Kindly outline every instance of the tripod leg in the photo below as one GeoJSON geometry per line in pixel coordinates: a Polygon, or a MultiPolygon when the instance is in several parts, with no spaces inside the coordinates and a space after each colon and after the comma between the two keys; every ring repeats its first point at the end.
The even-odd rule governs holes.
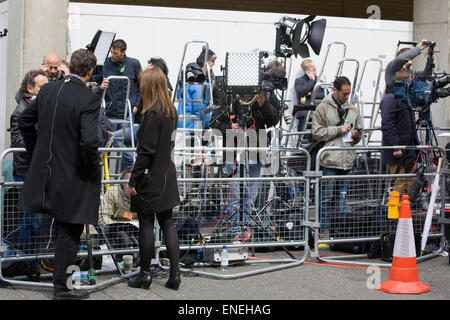
{"type": "MultiPolygon", "coordinates": [[[[99,223],[99,228],[107,246],[110,251],[114,249],[113,248],[110,243],[105,231],[103,227],[99,223]]],[[[111,254],[111,256],[115,265],[121,276],[125,275],[124,274],[124,273],[114,254],[111,254]]]]}

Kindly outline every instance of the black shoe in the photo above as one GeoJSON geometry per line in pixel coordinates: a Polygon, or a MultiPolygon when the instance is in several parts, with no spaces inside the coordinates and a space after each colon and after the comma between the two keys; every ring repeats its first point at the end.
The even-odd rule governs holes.
{"type": "Polygon", "coordinates": [[[86,299],[89,297],[89,293],[85,290],[73,290],[73,289],[68,291],[54,292],[53,299],[54,300],[81,300],[86,299]]]}
{"type": "Polygon", "coordinates": [[[141,271],[138,276],[134,279],[129,279],[128,282],[128,286],[134,288],[139,288],[147,290],[149,290],[152,280],[151,273],[147,271],[141,271]]]}
{"type": "Polygon", "coordinates": [[[181,282],[181,280],[179,272],[177,272],[173,274],[171,273],[169,278],[167,282],[166,283],[166,287],[174,290],[178,290],[181,282]]]}

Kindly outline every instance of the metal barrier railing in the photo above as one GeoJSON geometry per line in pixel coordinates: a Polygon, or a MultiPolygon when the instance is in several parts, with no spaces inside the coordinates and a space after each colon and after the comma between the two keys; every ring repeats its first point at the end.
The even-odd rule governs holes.
{"type": "MultiPolygon", "coordinates": [[[[384,150],[409,150],[413,149],[424,152],[430,152],[430,146],[407,147],[403,146],[394,146],[392,147],[326,147],[320,150],[316,159],[316,178],[313,182],[315,190],[315,221],[320,222],[320,226],[315,233],[315,241],[314,256],[324,261],[338,261],[339,257],[333,257],[321,258],[319,252],[319,245],[324,244],[331,245],[341,243],[359,243],[379,241],[382,234],[390,232],[395,234],[397,220],[388,219],[387,205],[389,189],[401,187],[404,183],[406,190],[417,174],[386,174],[376,162],[381,163],[381,155],[375,153],[384,150]],[[326,152],[348,151],[361,154],[365,161],[361,161],[362,167],[358,169],[352,169],[345,175],[327,175],[320,166],[320,158],[326,152]],[[368,159],[377,161],[367,161],[368,153],[372,157],[368,159]],[[345,198],[340,192],[344,192],[345,198]]],[[[428,207],[423,200],[411,204],[411,208],[415,233],[422,233],[428,207]]],[[[443,238],[443,227],[434,221],[431,228],[430,238],[443,238]]],[[[439,208],[445,213],[445,194],[439,199],[439,208]]],[[[352,262],[346,262],[365,265],[376,265],[376,263],[352,262]]],[[[435,174],[426,174],[427,179],[431,182],[435,174]]],[[[367,258],[367,253],[350,257],[367,258]]],[[[432,146],[431,150],[438,150],[442,152],[442,148],[432,146]]],[[[443,241],[441,241],[441,248],[431,256],[437,255],[442,249],[443,241]]],[[[445,178],[441,180],[441,185],[445,186],[445,178]]],[[[432,163],[428,163],[428,168],[432,168],[432,163]]],[[[429,257],[419,257],[419,261],[429,257]]],[[[381,266],[390,266],[385,263],[381,266]]]]}
{"type": "MultiPolygon", "coordinates": [[[[253,167],[254,163],[239,163],[229,164],[220,161],[216,163],[202,162],[197,166],[193,166],[186,176],[180,170],[178,182],[182,203],[174,211],[174,218],[180,239],[180,249],[184,256],[194,253],[194,265],[189,268],[180,268],[183,272],[223,279],[235,279],[302,265],[308,255],[324,261],[340,261],[332,257],[320,257],[319,244],[377,241],[381,233],[395,229],[395,222],[389,220],[385,211],[387,184],[393,184],[400,178],[411,178],[415,175],[393,175],[384,173],[380,165],[381,157],[377,152],[386,149],[416,149],[428,153],[430,146],[412,147],[381,147],[323,148],[317,156],[315,173],[310,171],[311,157],[304,149],[266,148],[246,148],[246,151],[267,151],[270,165],[274,161],[278,163],[277,168],[266,175],[263,167],[253,167]],[[341,176],[325,176],[319,169],[321,153],[332,150],[354,151],[360,154],[351,175],[341,176]],[[329,193],[329,182],[346,186],[347,196],[346,210],[339,214],[329,214],[330,239],[319,239],[319,234],[324,230],[323,194],[329,193]],[[234,274],[209,272],[202,268],[209,267],[213,270],[219,265],[218,257],[223,244],[232,250],[231,254],[239,263],[248,265],[273,264],[278,265],[234,274]],[[300,259],[282,259],[258,261],[248,261],[249,249],[281,247],[289,254],[288,247],[304,247],[304,256],[300,259]],[[309,229],[314,230],[314,247],[309,247],[309,229]],[[252,174],[250,170],[256,170],[257,174],[252,174]],[[241,178],[240,172],[246,172],[241,178]]],[[[110,180],[101,183],[111,187],[102,193],[99,224],[91,233],[92,256],[111,256],[119,275],[115,278],[101,283],[74,287],[94,290],[120,282],[137,273],[124,274],[120,265],[123,254],[133,254],[138,267],[139,235],[136,215],[126,210],[129,204],[122,188],[128,181],[110,180]],[[125,207],[116,204],[121,201],[125,207]]],[[[39,216],[40,231],[26,238],[18,236],[22,226],[35,223],[37,218],[25,215],[17,210],[15,203],[20,193],[21,183],[3,181],[0,185],[1,203],[0,210],[0,243],[21,243],[22,254],[5,257],[4,250],[0,250],[0,264],[16,261],[51,260],[54,256],[54,227],[52,221],[44,215],[39,216]]],[[[182,154],[183,159],[198,155],[213,154],[221,161],[225,158],[218,156],[221,152],[241,150],[237,148],[217,148],[199,147],[188,149],[184,148],[175,150],[174,156],[182,154]]],[[[155,263],[161,266],[160,255],[166,248],[157,225],[155,263]]],[[[423,227],[424,216],[421,208],[413,206],[414,226],[419,229],[423,227]]],[[[441,245],[444,240],[443,225],[433,223],[430,238],[441,238],[441,245]]],[[[38,283],[13,279],[4,279],[0,271],[0,278],[14,284],[51,287],[49,283],[38,283]]],[[[78,258],[83,259],[88,255],[86,239],[82,239],[78,258]]],[[[3,153],[0,160],[0,168],[7,155],[16,152],[25,152],[25,149],[10,149],[3,153]]],[[[115,152],[134,152],[136,149],[114,148],[115,152]]],[[[338,202],[330,203],[334,211],[339,210],[338,202]]],[[[440,201],[441,210],[445,210],[445,201],[440,201]]],[[[99,149],[100,152],[109,152],[113,149],[99,149]]],[[[343,261],[347,263],[364,264],[370,263],[343,261]]],[[[442,245],[438,252],[429,256],[434,256],[442,251],[442,245]]],[[[445,177],[440,181],[445,187],[445,177]]],[[[429,258],[425,255],[417,260],[429,258]]],[[[427,178],[432,179],[434,175],[430,174],[427,178]]]]}
{"type": "MultiPolygon", "coordinates": [[[[174,209],[174,218],[179,230],[180,240],[180,249],[187,252],[194,250],[207,250],[210,257],[208,263],[212,266],[218,266],[217,261],[212,260],[216,251],[225,245],[239,253],[242,249],[278,246],[284,247],[305,245],[304,218],[307,206],[307,180],[303,177],[284,177],[236,178],[179,178],[180,195],[186,189],[190,190],[189,198],[184,197],[181,205],[174,209]],[[190,230],[190,220],[196,227],[190,230]]],[[[92,256],[97,257],[107,255],[112,257],[119,273],[115,281],[74,288],[95,289],[122,281],[131,275],[124,274],[119,264],[124,254],[132,254],[137,258],[139,251],[138,243],[139,239],[138,223],[136,215],[126,210],[129,203],[122,187],[128,181],[108,180],[102,182],[102,186],[110,185],[108,189],[103,193],[99,210],[99,226],[91,229],[92,245],[92,256]]],[[[0,220],[1,241],[7,241],[11,247],[18,247],[22,249],[18,255],[7,257],[0,255],[0,264],[17,261],[50,260],[54,257],[54,221],[45,215],[39,215],[39,221],[36,221],[36,215],[27,215],[19,211],[16,206],[22,183],[4,181],[0,186],[2,201],[0,220]],[[25,226],[38,224],[38,234],[32,233],[27,235],[27,239],[22,240],[21,231],[27,231],[25,226]]],[[[243,277],[300,265],[304,260],[294,259],[265,261],[265,263],[284,264],[238,274],[215,275],[218,279],[230,279],[243,277]]],[[[159,258],[165,247],[157,225],[156,263],[160,263],[159,258]]],[[[78,259],[87,257],[85,238],[82,237],[78,259]]],[[[118,148],[99,149],[100,152],[130,152],[136,149],[118,148]]],[[[282,161],[290,161],[290,168],[295,167],[295,159],[283,150],[282,161]]],[[[9,149],[2,155],[1,164],[8,154],[16,152],[26,152],[25,149],[9,149]]],[[[6,279],[13,284],[34,285],[34,282],[6,279]]],[[[206,272],[193,269],[182,269],[182,271],[199,274],[206,272]]],[[[302,158],[309,167],[310,156],[305,153],[302,158]]],[[[261,264],[262,262],[248,261],[238,256],[247,264],[261,264]]],[[[38,284],[38,286],[52,286],[49,284],[38,284]]],[[[135,259],[136,268],[139,260],[135,259]]]]}

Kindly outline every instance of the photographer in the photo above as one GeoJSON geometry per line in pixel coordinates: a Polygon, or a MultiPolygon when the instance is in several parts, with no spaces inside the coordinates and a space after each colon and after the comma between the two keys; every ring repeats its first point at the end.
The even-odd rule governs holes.
{"type": "Polygon", "coordinates": [[[415,77],[420,77],[429,72],[431,67],[430,60],[427,63],[427,65],[424,71],[415,72],[411,68],[415,58],[420,55],[421,51],[428,47],[428,41],[424,39],[420,43],[417,47],[409,48],[404,48],[398,51],[395,59],[388,63],[386,67],[385,74],[385,82],[387,87],[393,83],[396,73],[399,71],[405,70],[412,74],[415,77]]]}
{"type": "MultiPolygon", "coordinates": [[[[232,109],[228,110],[225,106],[215,110],[212,116],[211,127],[220,130],[224,136],[224,147],[267,147],[266,141],[260,141],[260,137],[267,136],[266,129],[277,125],[280,119],[279,101],[273,91],[269,92],[262,90],[252,98],[250,102],[244,102],[240,99],[235,99],[232,104],[232,109]],[[250,145],[252,142],[251,136],[256,137],[257,145],[250,145]]],[[[239,236],[241,231],[247,234],[251,233],[248,228],[249,220],[249,215],[258,196],[259,184],[258,182],[249,183],[249,191],[244,193],[243,206],[245,207],[240,210],[240,187],[239,183],[232,183],[230,194],[229,209],[231,215],[230,219],[233,225],[232,232],[239,236]],[[240,229],[242,223],[244,230],[240,229]]],[[[234,158],[227,155],[225,163],[226,172],[229,177],[242,177],[244,173],[241,172],[244,166],[248,165],[248,171],[245,176],[253,178],[260,177],[262,165],[259,157],[241,153],[239,162],[236,153],[234,158]]],[[[269,70],[280,66],[274,61],[268,68],[269,70]]]]}
{"type": "MultiPolygon", "coordinates": [[[[415,129],[415,113],[413,109],[407,105],[409,104],[396,97],[392,86],[388,86],[386,93],[382,100],[380,105],[382,122],[381,126],[382,134],[382,146],[401,146],[418,145],[418,138],[415,129]]],[[[383,163],[389,166],[389,172],[392,174],[404,174],[412,172],[417,155],[417,150],[382,150],[382,159],[383,163]]],[[[406,195],[412,182],[407,179],[397,179],[393,190],[406,195]]],[[[395,79],[400,81],[409,79],[411,74],[407,71],[400,71],[396,73],[395,79]]]]}
{"type": "Polygon", "coordinates": [[[202,124],[201,127],[192,120],[178,121],[178,128],[201,129],[205,129],[209,128],[210,115],[205,115],[204,113],[210,99],[209,94],[211,84],[214,88],[214,74],[212,70],[217,56],[212,50],[209,50],[207,63],[205,65],[206,52],[205,47],[197,59],[195,63],[191,63],[186,66],[186,78],[185,91],[182,83],[177,93],[178,100],[182,100],[185,92],[186,96],[185,98],[186,102],[184,106],[183,102],[178,103],[178,115],[181,116],[191,117],[189,116],[199,117],[202,124]],[[207,67],[212,79],[208,79],[208,72],[207,67]]]}

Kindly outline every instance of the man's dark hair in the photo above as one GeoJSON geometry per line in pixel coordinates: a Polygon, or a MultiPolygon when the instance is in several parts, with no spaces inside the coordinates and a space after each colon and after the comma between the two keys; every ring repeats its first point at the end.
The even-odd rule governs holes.
{"type": "Polygon", "coordinates": [[[112,44],[112,48],[117,49],[118,49],[122,52],[126,50],[127,50],[127,45],[125,41],[121,39],[117,40],[115,40],[112,44]]]}
{"type": "Polygon", "coordinates": [[[206,55],[202,54],[196,59],[196,63],[202,68],[203,68],[205,60],[205,56],[206,55]]]}
{"type": "Polygon", "coordinates": [[[333,84],[334,88],[338,90],[339,92],[342,88],[342,86],[347,85],[351,86],[351,82],[350,81],[347,77],[343,76],[344,77],[340,77],[336,78],[333,84]]]}
{"type": "Polygon", "coordinates": [[[162,70],[166,77],[168,76],[169,72],[169,70],[165,61],[161,58],[157,57],[153,57],[152,59],[151,57],[149,61],[148,59],[148,63],[154,65],[162,70]]]}
{"type": "Polygon", "coordinates": [[[70,65],[71,74],[72,73],[81,77],[87,76],[90,70],[96,67],[97,61],[95,55],[91,52],[85,49],[81,49],[76,51],[72,55],[70,65]]]}
{"type": "MultiPolygon", "coordinates": [[[[205,61],[205,53],[203,53],[199,55],[196,61],[196,62],[199,66],[203,68],[205,61]]],[[[211,56],[212,55],[208,56],[208,61],[214,61],[216,60],[216,56],[215,55],[211,56]]]]}
{"type": "Polygon", "coordinates": [[[28,72],[27,72],[21,84],[20,93],[23,95],[28,93],[27,88],[28,84],[29,85],[32,87],[36,86],[35,85],[35,78],[39,75],[43,75],[41,76],[47,77],[47,75],[44,71],[40,70],[32,70],[28,72]]]}

